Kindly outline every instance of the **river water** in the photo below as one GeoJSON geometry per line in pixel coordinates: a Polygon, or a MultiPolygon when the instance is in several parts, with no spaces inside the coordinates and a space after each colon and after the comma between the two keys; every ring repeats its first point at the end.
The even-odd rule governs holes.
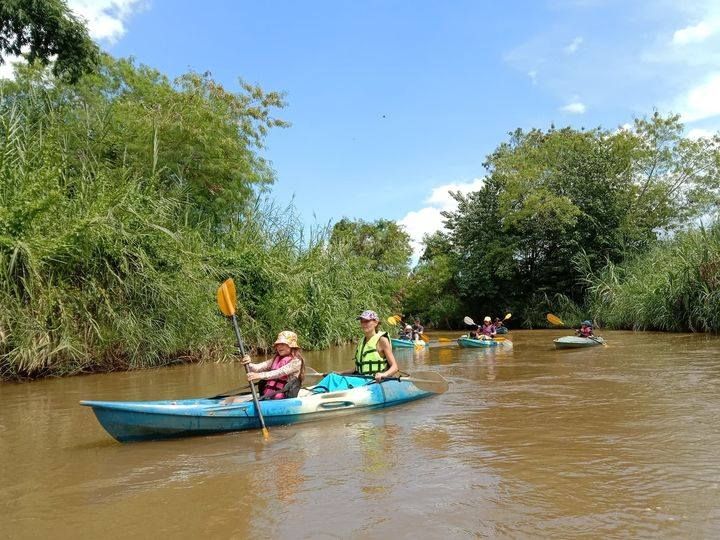
{"type": "MultiPolygon", "coordinates": [[[[438,346],[425,351],[396,350],[401,368],[439,371],[452,383],[445,394],[393,408],[300,425],[271,428],[271,442],[265,443],[257,431],[168,441],[118,444],[103,431],[90,409],[77,405],[80,399],[149,400],[212,395],[238,385],[240,365],[208,364],[0,385],[0,538],[125,538],[129,537],[406,538],[720,538],[720,338],[652,333],[604,332],[608,347],[555,352],[551,341],[567,331],[514,331],[512,351],[438,346]]],[[[306,353],[307,362],[320,371],[350,368],[351,348],[306,353]]]]}

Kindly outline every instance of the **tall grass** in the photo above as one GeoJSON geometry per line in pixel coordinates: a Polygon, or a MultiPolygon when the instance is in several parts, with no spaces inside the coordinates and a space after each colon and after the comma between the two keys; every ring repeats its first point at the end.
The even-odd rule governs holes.
{"type": "Polygon", "coordinates": [[[588,298],[590,309],[596,318],[611,327],[643,330],[647,329],[673,331],[698,331],[717,332],[720,328],[720,226],[717,222],[708,228],[702,228],[684,232],[669,240],[664,241],[648,252],[620,266],[609,264],[599,273],[588,275],[587,280],[589,285],[588,298]]]}
{"type": "MultiPolygon", "coordinates": [[[[327,229],[315,230],[308,239],[291,208],[276,208],[261,201],[227,218],[222,226],[198,218],[205,211],[195,207],[182,182],[168,190],[154,159],[127,167],[124,153],[103,146],[102,134],[110,129],[102,113],[86,103],[59,102],[38,89],[0,100],[0,378],[9,379],[155,366],[180,360],[224,360],[233,354],[233,337],[215,304],[215,289],[222,279],[234,277],[238,291],[240,324],[250,345],[267,348],[278,331],[292,328],[306,349],[350,341],[358,332],[354,318],[361,309],[372,308],[389,314],[391,298],[384,294],[387,276],[370,269],[344,245],[330,243],[327,229]],[[69,129],[68,117],[81,118],[92,115],[92,129],[69,129]]],[[[161,129],[144,139],[150,156],[164,136],[161,129]]]]}

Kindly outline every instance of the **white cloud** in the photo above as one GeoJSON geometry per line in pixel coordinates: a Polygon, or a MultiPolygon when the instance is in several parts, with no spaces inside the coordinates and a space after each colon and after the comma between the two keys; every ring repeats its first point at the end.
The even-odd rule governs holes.
{"type": "Polygon", "coordinates": [[[688,131],[686,137],[694,140],[702,138],[710,138],[714,136],[715,132],[707,129],[699,128],[695,128],[688,131]]]}
{"type": "Polygon", "coordinates": [[[527,73],[530,78],[533,86],[536,86],[538,81],[537,80],[537,71],[535,70],[531,70],[527,73]]]}
{"type": "Polygon", "coordinates": [[[675,107],[680,113],[684,122],[691,122],[720,115],[720,72],[716,72],[705,79],[705,81],[698,84],[678,99],[675,107]]]}
{"type": "Polygon", "coordinates": [[[105,41],[112,44],[118,41],[126,32],[125,23],[133,13],[137,12],[145,6],[144,0],[69,0],[68,4],[71,10],[86,21],[92,39],[105,41]]]}
{"type": "Polygon", "coordinates": [[[582,37],[575,37],[572,42],[566,46],[564,50],[568,54],[573,54],[577,51],[579,47],[583,42],[584,41],[582,37]]]}
{"type": "Polygon", "coordinates": [[[14,64],[25,61],[22,57],[14,56],[9,56],[3,57],[3,64],[0,65],[0,80],[5,79],[14,79],[14,64]]]}
{"type": "Polygon", "coordinates": [[[674,32],[672,40],[672,43],[676,45],[684,45],[690,43],[695,43],[704,41],[716,31],[718,26],[716,23],[706,21],[702,21],[695,25],[683,28],[674,32]]]}
{"type": "Polygon", "coordinates": [[[410,212],[397,223],[403,226],[410,236],[413,250],[413,257],[416,261],[423,252],[422,240],[424,235],[433,233],[443,228],[443,222],[445,218],[440,213],[444,211],[454,211],[457,207],[457,202],[449,195],[449,191],[456,191],[464,194],[480,190],[485,180],[481,178],[477,178],[469,182],[455,182],[441,185],[433,188],[429,197],[424,201],[427,205],[419,210],[410,212]]]}
{"type": "Polygon", "coordinates": [[[586,106],[581,102],[576,101],[567,104],[561,108],[562,111],[571,114],[583,114],[586,110],[586,106]]]}

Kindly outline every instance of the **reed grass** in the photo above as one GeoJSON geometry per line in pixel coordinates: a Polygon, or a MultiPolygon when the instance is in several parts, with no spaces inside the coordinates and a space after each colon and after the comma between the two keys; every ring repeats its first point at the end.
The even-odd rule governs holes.
{"type": "Polygon", "coordinates": [[[620,266],[609,264],[599,273],[587,275],[589,306],[596,318],[611,327],[641,330],[716,332],[720,329],[720,226],[717,222],[708,228],[702,227],[684,232],[660,243],[648,252],[638,256],[620,266]]]}
{"type": "MultiPolygon", "coordinates": [[[[281,329],[295,330],[304,348],[326,347],[353,339],[359,333],[354,316],[367,307],[391,314],[390,277],[369,267],[346,246],[329,241],[329,230],[321,228],[308,234],[291,208],[277,208],[261,197],[221,221],[203,222],[204,209],[196,207],[183,181],[168,187],[171,166],[158,167],[157,159],[129,160],[114,139],[109,149],[102,136],[112,128],[104,107],[88,101],[61,99],[37,86],[26,92],[0,96],[0,379],[15,379],[150,367],[178,361],[227,360],[234,356],[233,335],[215,304],[215,289],[224,278],[233,277],[237,285],[241,328],[250,346],[268,347],[281,329]]],[[[166,133],[159,129],[144,139],[143,153],[156,156],[166,133]]],[[[250,161],[263,162],[253,154],[250,161]]]]}

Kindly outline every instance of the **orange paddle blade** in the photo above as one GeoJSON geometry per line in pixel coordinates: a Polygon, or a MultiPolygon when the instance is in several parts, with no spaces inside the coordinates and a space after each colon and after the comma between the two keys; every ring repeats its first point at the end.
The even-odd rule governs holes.
{"type": "Polygon", "coordinates": [[[548,321],[549,322],[554,325],[563,325],[564,327],[564,322],[558,317],[554,315],[549,313],[546,317],[548,321]]]}
{"type": "Polygon", "coordinates": [[[236,313],[236,291],[233,279],[231,277],[221,284],[217,291],[217,302],[220,310],[225,316],[230,317],[236,313]]]}

